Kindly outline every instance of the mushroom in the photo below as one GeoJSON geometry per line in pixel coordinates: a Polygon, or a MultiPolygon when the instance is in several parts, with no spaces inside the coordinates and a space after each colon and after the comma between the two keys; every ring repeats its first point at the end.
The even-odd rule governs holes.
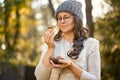
{"type": "Polygon", "coordinates": [[[49,58],[51,59],[49,60],[52,60],[54,64],[63,64],[58,60],[63,60],[64,58],[60,56],[55,57],[53,56],[49,58]]]}

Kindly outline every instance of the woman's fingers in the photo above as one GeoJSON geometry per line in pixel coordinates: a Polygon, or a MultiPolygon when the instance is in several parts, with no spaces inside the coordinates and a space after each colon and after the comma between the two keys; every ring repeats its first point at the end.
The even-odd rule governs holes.
{"type": "Polygon", "coordinates": [[[70,63],[70,61],[66,60],[59,60],[59,62],[66,66],[68,66],[70,63]]]}
{"type": "Polygon", "coordinates": [[[44,37],[44,38],[47,42],[49,40],[51,32],[51,29],[49,29],[45,32],[44,37]]]}
{"type": "Polygon", "coordinates": [[[54,32],[53,32],[50,37],[50,42],[54,43],[54,39],[55,35],[54,32]]]}
{"type": "Polygon", "coordinates": [[[53,30],[52,29],[48,29],[45,33],[44,36],[45,42],[48,43],[53,43],[55,35],[53,30]]]}
{"type": "Polygon", "coordinates": [[[49,42],[52,42],[53,41],[52,37],[53,33],[51,30],[49,34],[47,34],[47,38],[45,39],[49,42]]]}
{"type": "Polygon", "coordinates": [[[57,64],[53,64],[55,63],[51,60],[50,61],[51,68],[59,68],[55,65],[57,64]]]}
{"type": "Polygon", "coordinates": [[[54,64],[52,60],[50,60],[50,62],[53,67],[51,68],[64,68],[70,65],[71,63],[71,61],[65,60],[58,60],[63,64],[54,64]]]}

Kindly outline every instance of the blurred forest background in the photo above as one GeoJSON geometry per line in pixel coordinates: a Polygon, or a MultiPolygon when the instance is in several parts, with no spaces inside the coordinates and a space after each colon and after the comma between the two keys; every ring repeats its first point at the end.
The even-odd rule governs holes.
{"type": "MultiPolygon", "coordinates": [[[[56,6],[63,0],[47,0],[48,4],[41,4],[46,0],[0,0],[0,80],[35,80],[34,73],[34,69],[37,64],[39,61],[41,50],[42,44],[44,43],[42,35],[49,25],[54,25],[56,22],[54,18],[54,13],[56,6]]],[[[86,24],[89,28],[91,31],[91,36],[94,37],[100,41],[101,64],[102,70],[102,76],[101,80],[120,80],[120,52],[120,4],[120,0],[100,0],[103,2],[109,5],[109,10],[107,10],[107,12],[96,18],[93,18],[92,10],[93,8],[92,0],[84,0],[86,8],[85,7],[86,17],[86,24]]],[[[104,11],[104,7],[103,5],[103,9],[104,11]]],[[[97,11],[101,13],[99,10],[97,11]]]]}

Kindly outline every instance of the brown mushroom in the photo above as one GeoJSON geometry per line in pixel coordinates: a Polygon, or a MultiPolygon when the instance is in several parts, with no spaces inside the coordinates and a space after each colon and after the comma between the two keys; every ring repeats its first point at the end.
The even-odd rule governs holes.
{"type": "Polygon", "coordinates": [[[60,58],[61,60],[65,59],[60,56],[56,56],[58,57],[51,56],[53,57],[50,57],[50,60],[52,60],[54,64],[61,64],[63,63],[59,62],[60,58]]]}

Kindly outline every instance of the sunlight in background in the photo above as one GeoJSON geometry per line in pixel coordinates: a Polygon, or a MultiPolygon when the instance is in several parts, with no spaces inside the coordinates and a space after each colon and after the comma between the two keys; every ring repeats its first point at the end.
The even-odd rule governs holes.
{"type": "Polygon", "coordinates": [[[33,8],[31,9],[36,9],[38,6],[37,1],[33,1],[31,7],[33,8]]]}
{"type": "Polygon", "coordinates": [[[100,6],[102,5],[101,2],[101,0],[92,0],[92,4],[93,8],[92,13],[93,17],[97,17],[101,15],[102,15],[102,10],[100,6]]]}
{"type": "Polygon", "coordinates": [[[1,46],[1,47],[4,51],[6,49],[6,45],[3,43],[1,46]]]}
{"type": "Polygon", "coordinates": [[[3,3],[4,1],[5,0],[0,0],[0,3],[3,3]]]}
{"type": "Polygon", "coordinates": [[[40,19],[42,16],[42,14],[40,13],[36,13],[35,16],[36,19],[40,19]]]}
{"type": "Polygon", "coordinates": [[[110,9],[111,11],[111,9],[110,5],[109,5],[102,0],[92,0],[92,4],[93,8],[92,12],[93,20],[95,21],[97,17],[99,17],[103,18],[104,17],[104,13],[105,15],[110,9]]]}
{"type": "Polygon", "coordinates": [[[42,5],[48,4],[48,0],[41,0],[41,4],[44,4],[42,5]]]}

